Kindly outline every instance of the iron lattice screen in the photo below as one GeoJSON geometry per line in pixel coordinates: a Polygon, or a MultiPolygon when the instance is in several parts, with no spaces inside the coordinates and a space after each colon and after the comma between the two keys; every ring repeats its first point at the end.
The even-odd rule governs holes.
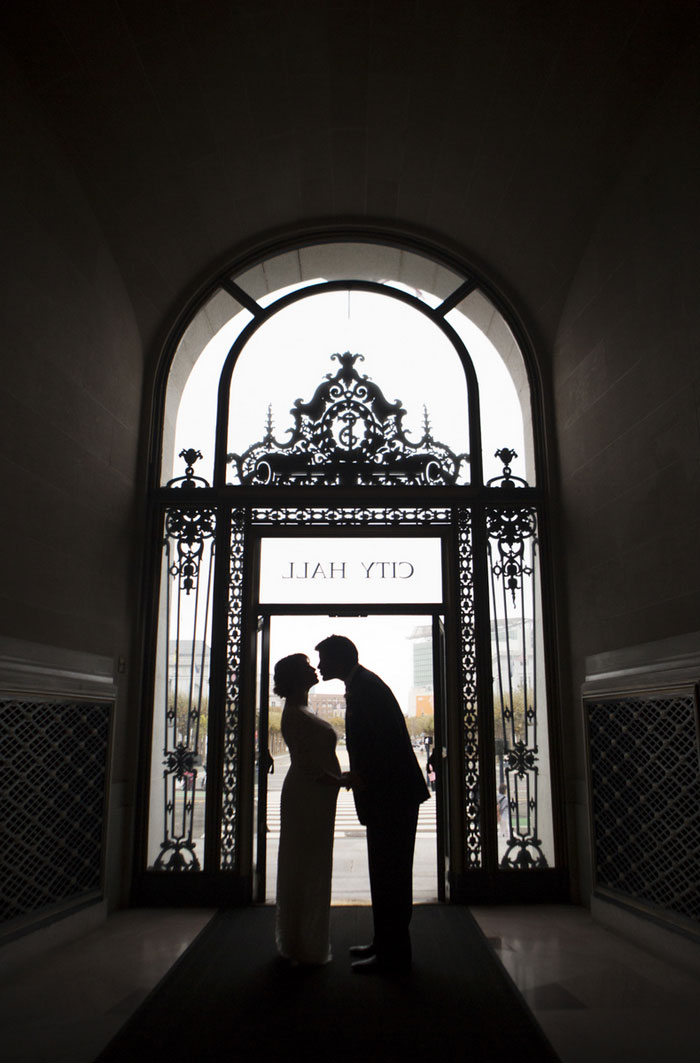
{"type": "Polygon", "coordinates": [[[700,922],[700,763],[693,693],[673,695],[629,697],[587,701],[591,767],[594,840],[597,885],[659,909],[700,922]]]}
{"type": "Polygon", "coordinates": [[[101,889],[102,845],[110,729],[110,703],[38,703],[14,700],[0,701],[0,742],[4,752],[2,778],[3,802],[3,842],[0,854],[0,919],[4,922],[41,911],[60,902],[77,899],[101,889]]]}

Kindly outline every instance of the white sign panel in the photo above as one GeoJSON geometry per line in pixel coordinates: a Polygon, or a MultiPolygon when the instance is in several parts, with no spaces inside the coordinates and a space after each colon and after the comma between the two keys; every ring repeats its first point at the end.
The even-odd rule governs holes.
{"type": "Polygon", "coordinates": [[[442,568],[441,539],[434,537],[408,538],[340,538],[273,537],[261,539],[260,604],[411,604],[440,603],[442,599],[442,568]]]}

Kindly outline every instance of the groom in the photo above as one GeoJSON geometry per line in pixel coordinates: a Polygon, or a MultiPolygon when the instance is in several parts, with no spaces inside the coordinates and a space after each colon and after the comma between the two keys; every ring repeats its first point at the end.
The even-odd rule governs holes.
{"type": "Polygon", "coordinates": [[[356,958],[351,967],[354,973],[382,972],[392,974],[409,972],[411,965],[411,945],[409,931],[412,909],[412,880],[413,858],[419,805],[430,796],[412,747],[402,712],[390,688],[376,675],[359,664],[357,650],[353,642],[343,636],[331,635],[316,646],[319,656],[319,669],[324,680],[338,678],[346,682],[346,742],[350,763],[350,777],[358,818],[366,827],[374,932],[371,945],[352,947],[350,951],[356,958]]]}

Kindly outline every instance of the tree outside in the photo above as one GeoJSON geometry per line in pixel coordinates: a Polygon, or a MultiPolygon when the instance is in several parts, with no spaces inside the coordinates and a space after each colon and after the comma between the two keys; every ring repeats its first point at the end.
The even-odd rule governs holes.
{"type": "MultiPolygon", "coordinates": [[[[199,713],[199,726],[197,752],[201,754],[206,748],[208,725],[208,698],[204,697],[198,705],[194,698],[191,705],[188,695],[182,694],[177,696],[176,711],[176,731],[179,741],[185,742],[187,738],[188,724],[188,719],[190,715],[190,707],[199,713]]],[[[197,728],[197,720],[195,715],[190,721],[190,737],[189,748],[194,751],[195,736],[197,728]]],[[[172,712],[172,704],[170,708],[172,712]]]]}
{"type": "Polygon", "coordinates": [[[494,695],[494,713],[495,737],[502,740],[504,736],[504,722],[505,724],[505,737],[507,746],[511,746],[514,739],[524,739],[526,732],[526,693],[521,684],[514,692],[511,699],[504,691],[503,703],[497,694],[494,695]]]}
{"type": "Polygon", "coordinates": [[[409,734],[412,739],[427,735],[434,739],[434,717],[431,715],[424,715],[420,716],[414,716],[406,717],[406,723],[409,734]]]}

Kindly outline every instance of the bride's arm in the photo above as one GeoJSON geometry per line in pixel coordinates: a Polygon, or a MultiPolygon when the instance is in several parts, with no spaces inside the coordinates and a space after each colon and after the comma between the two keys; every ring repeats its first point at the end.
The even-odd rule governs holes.
{"type": "Polygon", "coordinates": [[[323,785],[338,788],[343,784],[344,786],[343,777],[330,772],[324,768],[318,768],[315,775],[315,780],[323,785]]]}
{"type": "Polygon", "coordinates": [[[309,731],[308,722],[302,716],[296,716],[293,723],[295,731],[295,755],[294,760],[297,766],[308,778],[322,785],[338,789],[343,784],[342,776],[328,770],[319,763],[318,750],[309,731]]]}

